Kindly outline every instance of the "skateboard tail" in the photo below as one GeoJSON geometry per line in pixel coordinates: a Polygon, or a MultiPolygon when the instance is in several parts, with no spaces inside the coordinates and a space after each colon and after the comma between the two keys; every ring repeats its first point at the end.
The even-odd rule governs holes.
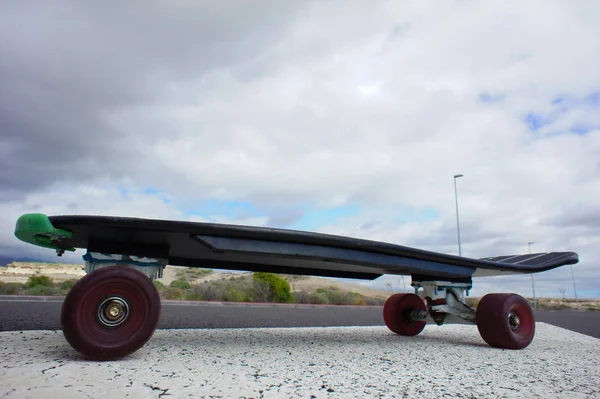
{"type": "Polygon", "coordinates": [[[75,248],[71,247],[65,248],[58,243],[73,236],[70,231],[55,228],[46,215],[37,213],[31,213],[20,216],[17,220],[14,235],[21,241],[42,247],[55,249],[62,251],[66,250],[75,251],[75,248]]]}

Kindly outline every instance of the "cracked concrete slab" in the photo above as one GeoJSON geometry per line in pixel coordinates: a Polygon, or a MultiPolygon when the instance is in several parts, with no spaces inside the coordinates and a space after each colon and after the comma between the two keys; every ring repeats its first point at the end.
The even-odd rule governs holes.
{"type": "Polygon", "coordinates": [[[532,344],[523,351],[510,351],[491,348],[479,337],[476,326],[466,325],[429,326],[418,337],[399,337],[383,327],[268,328],[244,329],[159,330],[145,347],[132,355],[119,361],[97,363],[84,361],[66,344],[61,331],[0,332],[0,397],[17,398],[91,398],[104,397],[167,398],[171,397],[244,398],[398,398],[408,397],[431,398],[449,397],[458,398],[585,398],[600,397],[600,340],[542,323],[537,323],[537,334],[532,344]]]}

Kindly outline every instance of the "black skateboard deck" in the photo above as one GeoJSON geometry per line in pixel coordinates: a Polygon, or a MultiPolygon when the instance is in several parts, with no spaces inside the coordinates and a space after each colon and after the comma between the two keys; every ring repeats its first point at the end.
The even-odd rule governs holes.
{"type": "Polygon", "coordinates": [[[573,252],[556,252],[490,257],[476,259],[423,250],[395,244],[341,236],[283,229],[220,224],[106,216],[48,216],[40,214],[25,214],[17,222],[15,234],[20,240],[61,251],[83,248],[91,252],[130,255],[168,259],[168,265],[320,276],[373,280],[385,274],[431,276],[461,279],[475,277],[544,272],[564,265],[579,263],[578,255],[573,252]]]}
{"type": "Polygon", "coordinates": [[[166,265],[171,265],[364,279],[375,279],[384,274],[410,275],[415,293],[395,293],[388,298],[383,307],[384,322],[391,331],[399,335],[414,336],[424,329],[428,317],[441,326],[450,314],[476,324],[482,338],[491,346],[509,349],[523,349],[529,345],[535,333],[535,321],[531,306],[525,298],[513,293],[484,295],[474,310],[464,302],[464,296],[472,287],[472,277],[524,273],[535,273],[578,262],[578,254],[571,252],[556,252],[526,255],[502,256],[477,259],[456,256],[387,243],[354,238],[281,229],[218,224],[103,216],[48,216],[41,214],[25,214],[17,220],[15,234],[22,241],[56,250],[60,254],[80,248],[88,250],[83,259],[90,261],[89,255],[104,254],[118,258],[122,267],[108,267],[94,264],[97,258],[86,264],[86,275],[77,281],[66,296],[61,313],[61,325],[65,337],[72,347],[88,358],[100,360],[117,359],[134,352],[144,345],[153,334],[160,318],[161,298],[151,279],[166,265]],[[154,262],[153,266],[138,264],[146,261],[154,262]]]}

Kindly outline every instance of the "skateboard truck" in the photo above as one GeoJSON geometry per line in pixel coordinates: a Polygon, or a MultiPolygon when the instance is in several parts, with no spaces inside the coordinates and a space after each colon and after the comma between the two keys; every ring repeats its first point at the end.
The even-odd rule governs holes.
{"type": "Polygon", "coordinates": [[[415,294],[418,294],[419,289],[423,288],[423,296],[426,300],[429,313],[434,322],[438,325],[443,325],[446,317],[449,314],[453,315],[470,322],[475,322],[476,318],[476,311],[464,303],[464,299],[472,287],[471,281],[465,282],[436,281],[414,281],[410,284],[415,288],[415,294]]]}
{"type": "Polygon", "coordinates": [[[493,347],[508,349],[522,349],[528,346],[533,339],[535,332],[535,324],[534,315],[530,304],[526,299],[515,293],[491,293],[482,297],[475,310],[464,303],[464,295],[473,287],[470,279],[459,278],[455,279],[433,276],[412,275],[413,280],[411,284],[415,289],[415,293],[397,293],[390,296],[384,304],[383,315],[386,326],[394,333],[405,336],[417,336],[425,327],[428,314],[437,325],[442,325],[448,315],[453,315],[476,325],[483,340],[493,347]],[[421,287],[423,291],[419,294],[421,287]]]}
{"type": "Polygon", "coordinates": [[[164,269],[167,265],[168,261],[167,259],[155,258],[139,257],[127,255],[109,254],[93,252],[88,252],[82,257],[85,261],[85,272],[88,274],[100,268],[111,266],[125,266],[133,268],[141,272],[152,280],[162,278],[164,269]]]}

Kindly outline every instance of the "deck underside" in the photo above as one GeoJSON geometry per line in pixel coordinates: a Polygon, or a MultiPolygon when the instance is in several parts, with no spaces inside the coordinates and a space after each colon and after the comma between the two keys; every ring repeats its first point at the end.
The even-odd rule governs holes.
{"type": "Polygon", "coordinates": [[[278,273],[365,279],[375,279],[384,274],[437,276],[446,278],[467,279],[471,277],[543,272],[563,265],[578,263],[578,255],[572,252],[559,252],[474,259],[439,253],[387,243],[337,236],[289,230],[243,226],[131,218],[92,216],[53,216],[48,218],[54,227],[72,232],[72,236],[63,238],[57,242],[58,247],[86,248],[91,252],[133,255],[168,259],[170,265],[253,271],[264,271],[278,273]]]}

